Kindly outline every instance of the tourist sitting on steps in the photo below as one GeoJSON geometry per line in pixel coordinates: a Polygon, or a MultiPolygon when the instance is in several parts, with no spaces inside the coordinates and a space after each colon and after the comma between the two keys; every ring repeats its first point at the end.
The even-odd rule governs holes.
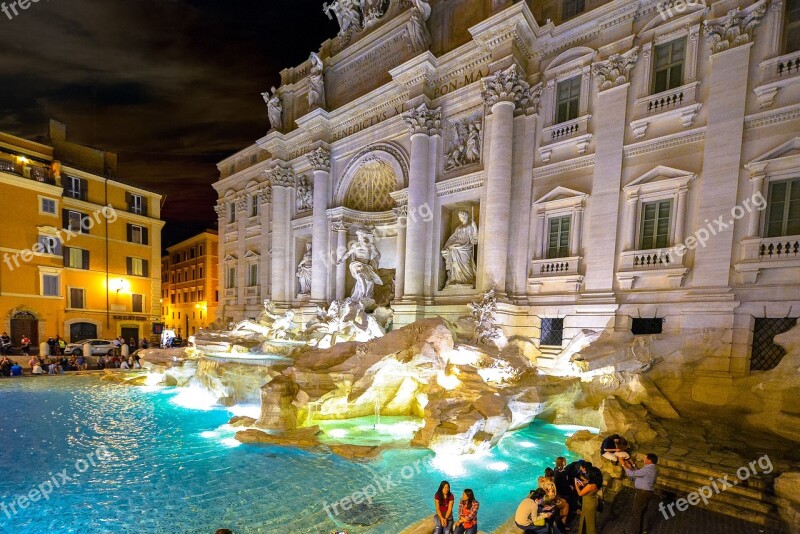
{"type": "Polygon", "coordinates": [[[14,363],[11,368],[10,372],[12,377],[15,377],[22,376],[22,367],[18,364],[20,363],[14,363]]]}
{"type": "Polygon", "coordinates": [[[442,480],[434,497],[435,512],[434,519],[434,530],[433,534],[451,534],[453,527],[453,512],[454,498],[451,492],[449,482],[442,480]]]}
{"type": "Polygon", "coordinates": [[[601,445],[600,451],[603,458],[614,463],[619,463],[625,468],[629,468],[630,466],[629,462],[630,456],[628,452],[628,443],[626,439],[617,434],[612,434],[604,439],[601,445]]]}
{"type": "Polygon", "coordinates": [[[475,499],[474,492],[470,489],[465,489],[459,504],[459,518],[455,525],[454,534],[477,534],[478,530],[478,516],[479,502],[475,499]]]}
{"type": "Polygon", "coordinates": [[[44,371],[41,365],[37,360],[35,364],[32,369],[32,375],[43,375],[44,371]]]}
{"type": "Polygon", "coordinates": [[[543,489],[539,488],[535,490],[530,490],[529,494],[518,506],[515,515],[515,523],[517,527],[527,534],[548,534],[549,528],[547,523],[553,514],[552,508],[544,506],[544,501],[546,494],[543,489]]]}

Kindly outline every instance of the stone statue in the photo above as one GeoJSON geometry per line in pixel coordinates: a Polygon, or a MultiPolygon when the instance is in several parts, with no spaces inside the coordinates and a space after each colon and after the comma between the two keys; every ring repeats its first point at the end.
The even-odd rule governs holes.
{"type": "Polygon", "coordinates": [[[364,301],[365,308],[374,303],[374,284],[384,285],[378,273],[378,266],[381,255],[372,240],[372,235],[360,229],[357,233],[357,241],[351,245],[348,251],[338,260],[337,265],[343,263],[348,258],[352,258],[348,269],[356,282],[351,295],[351,301],[364,301]]]}
{"type": "Polygon", "coordinates": [[[474,163],[480,160],[481,152],[481,123],[480,118],[478,118],[469,124],[469,131],[466,143],[465,156],[466,163],[469,164],[474,163]]]}
{"type": "Polygon", "coordinates": [[[481,344],[492,344],[501,349],[507,344],[507,340],[501,328],[496,325],[496,319],[495,315],[497,308],[497,302],[494,288],[483,295],[482,301],[468,304],[472,317],[475,321],[476,327],[474,340],[481,344]]]}
{"type": "Polygon", "coordinates": [[[324,108],[326,105],[325,93],[324,70],[323,61],[317,53],[311,53],[310,59],[311,63],[311,68],[308,80],[308,105],[309,109],[314,109],[320,107],[324,108]]]}
{"type": "Polygon", "coordinates": [[[470,121],[467,119],[463,119],[452,124],[452,136],[450,144],[450,148],[446,155],[445,170],[451,170],[480,161],[482,137],[481,135],[482,127],[481,117],[476,117],[470,121]]]}
{"type": "Polygon", "coordinates": [[[296,275],[299,281],[300,289],[299,295],[306,295],[310,294],[312,273],[312,253],[311,249],[312,245],[309,241],[306,244],[306,250],[302,259],[297,268],[296,275]]]}
{"type": "Polygon", "coordinates": [[[268,108],[268,116],[270,123],[272,129],[278,130],[282,130],[282,104],[280,98],[277,94],[277,89],[273,86],[271,89],[271,95],[269,90],[261,95],[263,96],[268,108]]]}
{"type": "Polygon", "coordinates": [[[408,30],[411,48],[412,51],[428,49],[431,43],[428,31],[425,25],[425,19],[423,13],[416,7],[412,8],[411,17],[408,24],[408,30]]]}
{"type": "Polygon", "coordinates": [[[420,13],[423,21],[427,21],[431,14],[431,8],[429,4],[428,0],[412,0],[413,5],[420,13]]]}
{"type": "Polygon", "coordinates": [[[359,31],[361,28],[361,21],[360,4],[356,4],[356,0],[336,0],[330,4],[324,3],[323,8],[324,13],[332,20],[332,13],[336,18],[340,27],[339,36],[344,35],[352,28],[359,31]]]}
{"type": "Polygon", "coordinates": [[[461,224],[453,233],[447,241],[442,251],[447,272],[447,279],[445,287],[462,286],[474,287],[476,277],[476,267],[474,257],[474,246],[478,241],[478,228],[467,211],[460,211],[458,214],[461,224]]]}

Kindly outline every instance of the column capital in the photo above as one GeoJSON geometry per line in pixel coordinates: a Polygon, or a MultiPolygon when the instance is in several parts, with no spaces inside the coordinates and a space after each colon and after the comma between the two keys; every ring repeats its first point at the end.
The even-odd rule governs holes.
{"type": "Polygon", "coordinates": [[[750,43],[753,39],[753,31],[767,13],[767,0],[761,0],[743,9],[737,7],[728,11],[724,16],[703,22],[706,37],[710,44],[712,54],[750,43]]]}
{"type": "Polygon", "coordinates": [[[538,112],[543,88],[543,84],[541,82],[536,85],[531,87],[522,93],[517,101],[517,106],[520,111],[527,114],[533,114],[538,112]]]}
{"type": "Polygon", "coordinates": [[[510,102],[517,105],[521,98],[531,98],[528,94],[530,87],[528,83],[518,71],[515,63],[506,69],[498,71],[492,75],[482,79],[482,95],[485,103],[490,109],[496,104],[502,102],[510,102]]]}
{"type": "Polygon", "coordinates": [[[260,202],[264,204],[271,202],[272,194],[272,187],[268,184],[260,187],[257,192],[260,202]]]}
{"type": "Polygon", "coordinates": [[[294,187],[296,180],[294,173],[291,169],[278,166],[276,166],[266,171],[266,173],[272,186],[275,187],[294,187]]]}
{"type": "Polygon", "coordinates": [[[432,136],[441,134],[441,124],[442,112],[441,107],[430,109],[424,102],[419,106],[403,113],[402,117],[408,128],[411,135],[418,134],[424,134],[432,136]]]}
{"type": "Polygon", "coordinates": [[[329,172],[330,170],[331,155],[329,151],[319,146],[318,148],[308,153],[306,156],[313,170],[318,171],[324,171],[329,172]]]}
{"type": "Polygon", "coordinates": [[[223,199],[219,199],[217,203],[214,207],[214,210],[220,219],[225,217],[227,211],[227,207],[225,202],[223,199]]]}
{"type": "Polygon", "coordinates": [[[639,55],[639,47],[634,47],[626,52],[619,54],[613,54],[607,59],[603,61],[597,62],[592,65],[592,72],[598,83],[598,92],[600,92],[628,83],[630,78],[630,72],[637,60],[639,55]]]}
{"type": "Polygon", "coordinates": [[[337,221],[331,221],[330,225],[331,231],[342,232],[347,232],[351,226],[349,223],[345,223],[344,221],[339,220],[337,221]]]}
{"type": "Polygon", "coordinates": [[[248,201],[248,195],[245,193],[240,193],[235,199],[235,203],[237,211],[244,211],[247,209],[248,201]]]}
{"type": "Polygon", "coordinates": [[[392,209],[393,213],[399,218],[402,217],[406,217],[408,212],[408,208],[406,204],[403,204],[392,209]]]}

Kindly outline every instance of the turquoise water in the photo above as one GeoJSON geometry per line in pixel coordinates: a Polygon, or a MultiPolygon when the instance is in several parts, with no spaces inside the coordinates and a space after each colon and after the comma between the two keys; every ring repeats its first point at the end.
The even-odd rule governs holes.
{"type": "MultiPolygon", "coordinates": [[[[232,414],[224,409],[197,410],[181,406],[176,388],[130,388],[99,381],[93,377],[45,377],[0,380],[0,533],[63,533],[212,533],[223,526],[237,533],[328,533],[335,528],[345,528],[351,533],[394,534],[432,512],[432,497],[441,479],[448,479],[457,493],[470,486],[480,502],[479,527],[490,531],[508,519],[542,471],[560,455],[569,456],[563,442],[575,429],[536,423],[527,429],[509,435],[487,456],[463,460],[436,458],[430,452],[403,448],[386,451],[381,459],[366,463],[356,463],[319,451],[237,445],[225,424],[232,414]],[[47,500],[40,498],[21,510],[18,495],[37,497],[36,488],[48,490],[48,480],[54,489],[47,500]],[[352,506],[346,499],[358,491],[373,494],[371,501],[352,506]]],[[[395,421],[386,418],[381,422],[390,427],[395,421]]]]}

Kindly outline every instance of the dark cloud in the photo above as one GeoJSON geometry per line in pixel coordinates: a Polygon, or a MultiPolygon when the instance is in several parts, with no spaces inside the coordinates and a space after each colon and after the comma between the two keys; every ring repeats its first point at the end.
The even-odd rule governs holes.
{"type": "Polygon", "coordinates": [[[32,139],[44,134],[49,117],[67,123],[73,140],[119,152],[121,178],[167,195],[163,216],[168,222],[164,241],[171,242],[215,223],[213,182],[217,177],[216,162],[263,136],[267,128],[266,110],[259,93],[278,83],[280,70],[300,63],[327,38],[335,34],[336,25],[322,13],[322,0],[53,0],[33,4],[11,21],[0,13],[0,130],[32,139]]]}

